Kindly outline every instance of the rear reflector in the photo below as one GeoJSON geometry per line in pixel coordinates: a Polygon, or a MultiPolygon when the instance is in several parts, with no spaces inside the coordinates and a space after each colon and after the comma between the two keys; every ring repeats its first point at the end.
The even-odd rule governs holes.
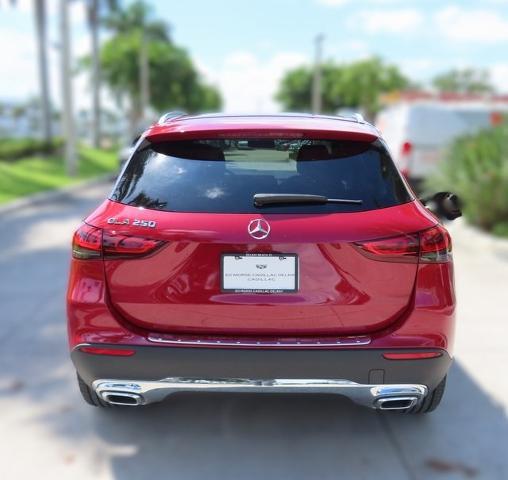
{"type": "Polygon", "coordinates": [[[86,347],[81,347],[78,349],[82,352],[90,354],[99,355],[122,356],[131,356],[135,354],[135,350],[129,349],[116,349],[108,348],[86,347]]]}
{"type": "Polygon", "coordinates": [[[103,230],[86,224],[82,224],[75,233],[73,239],[72,255],[75,258],[83,260],[104,258],[108,259],[113,258],[133,258],[143,256],[153,252],[162,246],[166,242],[153,239],[116,233],[103,230]]]}
{"type": "Polygon", "coordinates": [[[353,245],[364,255],[375,260],[393,262],[416,263],[419,261],[423,263],[443,263],[451,261],[452,257],[451,253],[452,249],[450,236],[444,227],[437,225],[435,227],[419,232],[363,242],[355,242],[353,245]]]}
{"type": "Polygon", "coordinates": [[[392,353],[384,353],[383,356],[385,359],[394,360],[408,360],[421,359],[436,358],[442,356],[442,352],[412,352],[396,353],[390,352],[392,353]]]}

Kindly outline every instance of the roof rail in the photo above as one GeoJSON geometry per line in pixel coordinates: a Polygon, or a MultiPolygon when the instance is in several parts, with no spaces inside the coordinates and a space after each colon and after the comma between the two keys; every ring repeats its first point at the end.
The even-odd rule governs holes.
{"type": "Polygon", "coordinates": [[[159,124],[163,124],[167,122],[168,120],[176,118],[187,115],[187,113],[182,111],[171,111],[162,115],[159,119],[157,123],[159,124]]]}
{"type": "Polygon", "coordinates": [[[363,114],[358,113],[353,113],[352,116],[358,123],[367,123],[362,115],[363,114]]]}

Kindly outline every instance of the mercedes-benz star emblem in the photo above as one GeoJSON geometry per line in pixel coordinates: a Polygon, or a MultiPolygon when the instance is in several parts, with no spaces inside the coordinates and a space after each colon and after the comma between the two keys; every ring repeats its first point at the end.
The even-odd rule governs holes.
{"type": "Polygon", "coordinates": [[[265,220],[261,219],[256,219],[251,221],[248,225],[248,232],[253,238],[258,239],[264,239],[269,235],[270,231],[270,226],[265,220]]]}

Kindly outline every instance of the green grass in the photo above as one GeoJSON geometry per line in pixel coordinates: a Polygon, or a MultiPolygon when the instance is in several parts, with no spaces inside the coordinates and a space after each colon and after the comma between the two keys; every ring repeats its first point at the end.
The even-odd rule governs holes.
{"type": "Polygon", "coordinates": [[[49,156],[34,156],[9,162],[0,160],[0,204],[8,202],[23,196],[72,184],[87,179],[113,172],[118,169],[118,161],[116,151],[110,150],[99,150],[82,146],[79,150],[79,172],[77,176],[72,178],[66,175],[63,158],[57,155],[49,156]]]}

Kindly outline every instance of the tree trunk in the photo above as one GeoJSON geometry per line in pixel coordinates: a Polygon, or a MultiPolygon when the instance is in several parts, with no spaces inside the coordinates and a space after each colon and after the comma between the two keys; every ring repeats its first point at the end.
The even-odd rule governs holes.
{"type": "Polygon", "coordinates": [[[52,124],[51,105],[49,92],[48,71],[47,45],[46,22],[46,7],[45,0],[34,0],[34,7],[37,42],[38,65],[39,83],[41,104],[42,116],[42,125],[43,137],[46,142],[51,142],[52,136],[52,124]]]}
{"type": "Polygon", "coordinates": [[[146,38],[144,31],[142,28],[141,35],[141,40],[139,56],[139,64],[140,86],[140,107],[141,119],[145,121],[145,116],[150,103],[149,76],[149,65],[146,38]]]}
{"type": "Polygon", "coordinates": [[[72,92],[71,55],[69,32],[68,0],[60,0],[60,30],[61,36],[60,43],[61,65],[62,101],[62,122],[65,144],[65,153],[66,171],[69,176],[75,176],[77,172],[77,165],[76,146],[72,92]]]}
{"type": "Polygon", "coordinates": [[[142,107],[141,100],[139,96],[132,96],[128,101],[129,105],[128,106],[129,110],[128,117],[128,133],[127,131],[128,138],[128,142],[131,143],[134,138],[139,135],[140,126],[144,119],[142,111],[142,107]]]}
{"type": "Polygon", "coordinates": [[[313,75],[311,98],[311,109],[313,114],[320,114],[322,109],[322,94],[321,90],[322,76],[321,68],[322,56],[322,44],[324,36],[321,34],[315,38],[315,59],[313,75]]]}
{"type": "Polygon", "coordinates": [[[101,113],[100,90],[100,68],[99,47],[98,0],[91,0],[88,5],[89,22],[91,37],[92,78],[92,143],[95,148],[100,147],[101,137],[101,113]]]}

